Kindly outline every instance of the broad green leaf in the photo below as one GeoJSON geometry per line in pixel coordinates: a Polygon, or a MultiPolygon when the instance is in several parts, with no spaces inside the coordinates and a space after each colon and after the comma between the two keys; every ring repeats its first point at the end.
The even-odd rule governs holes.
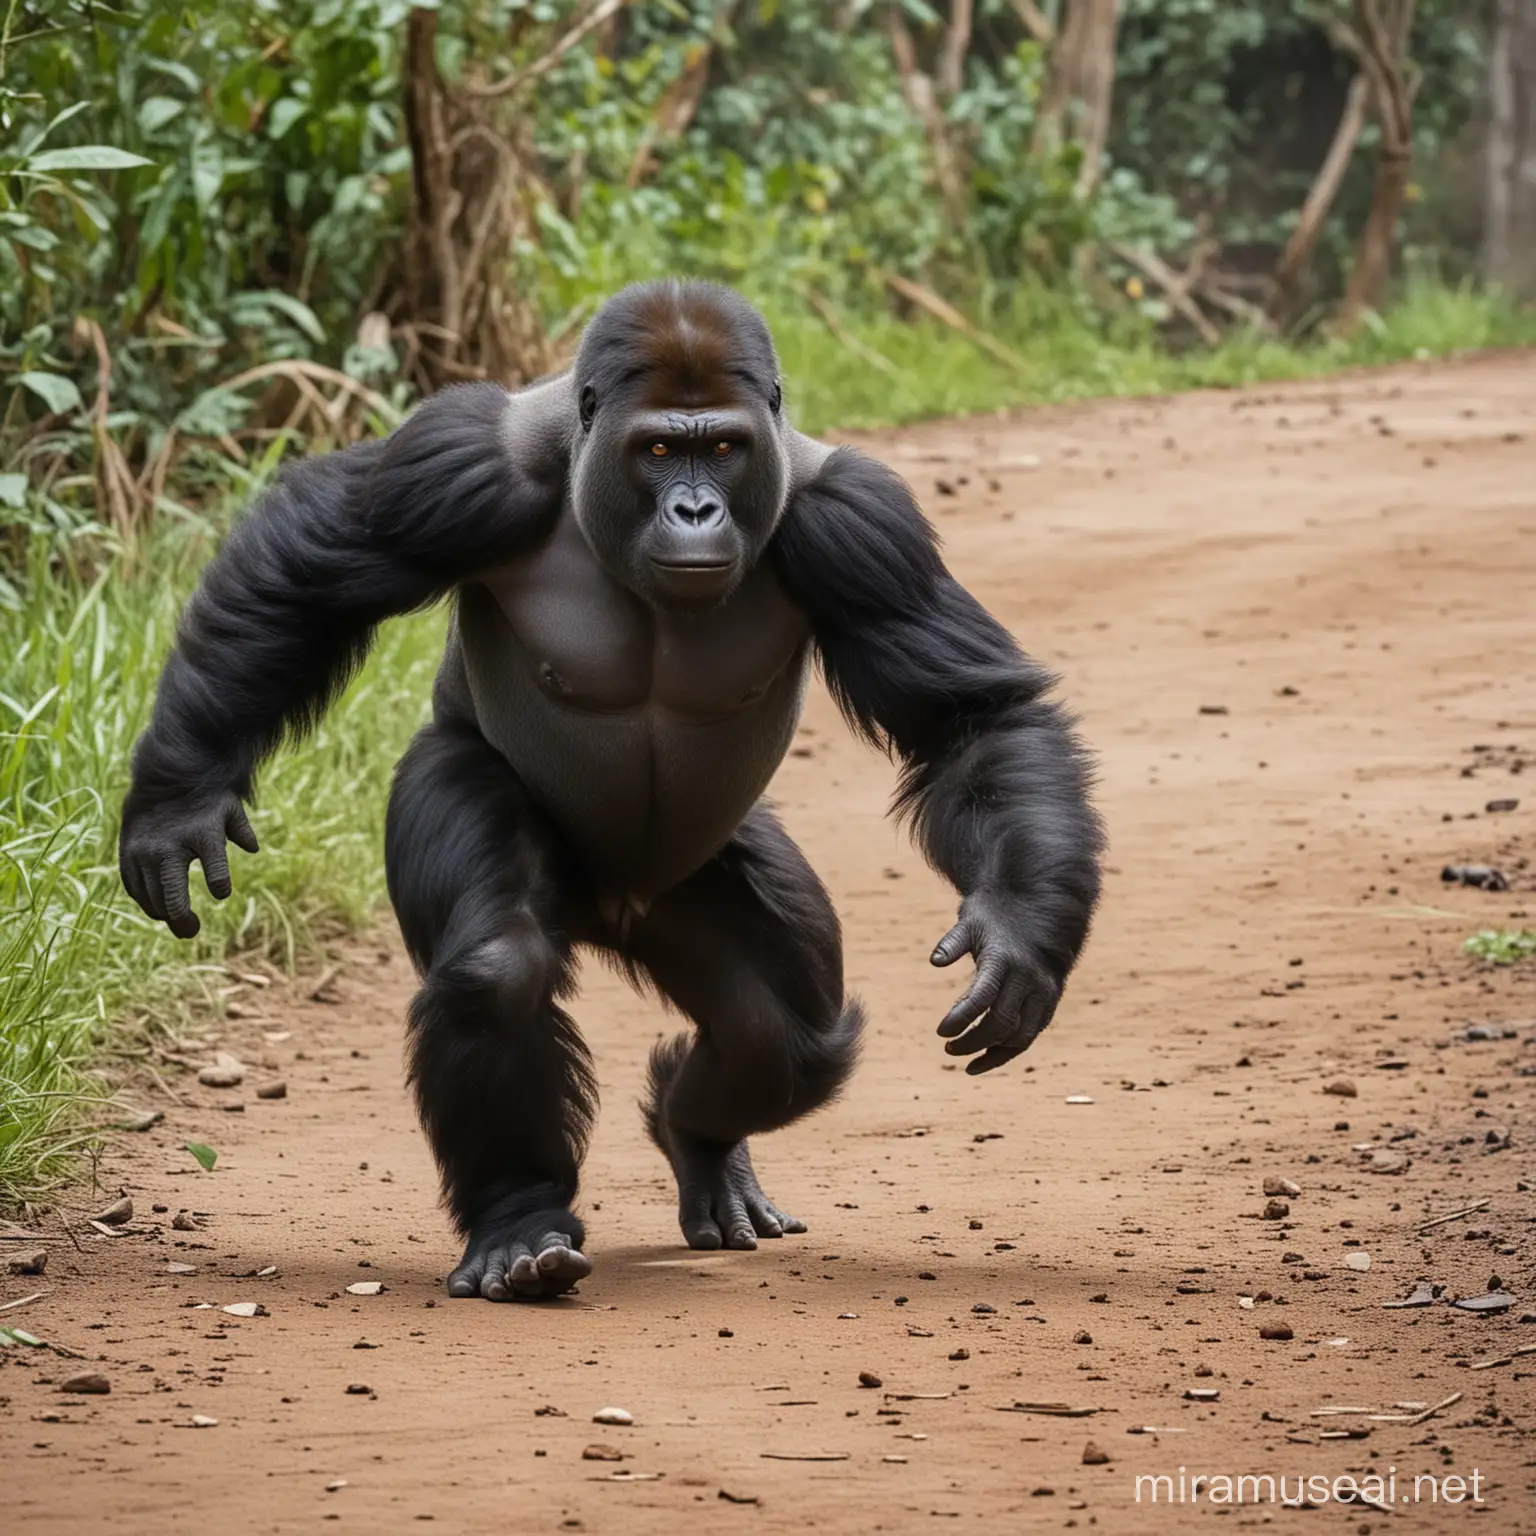
{"type": "Polygon", "coordinates": [[[294,297],[278,290],[267,290],[247,295],[248,299],[259,302],[286,315],[311,340],[318,344],[325,341],[325,332],[318,318],[310,307],[294,297]]]}
{"type": "Polygon", "coordinates": [[[280,97],[273,105],[267,119],[269,136],[274,139],[281,139],[308,110],[306,103],[292,96],[280,97]]]}
{"type": "Polygon", "coordinates": [[[45,151],[31,158],[26,167],[29,172],[59,172],[126,169],[154,164],[145,157],[108,145],[89,145],[45,151]]]}
{"type": "Polygon", "coordinates": [[[72,380],[61,374],[28,371],[18,375],[14,381],[19,385],[27,388],[45,402],[51,412],[60,414],[80,407],[83,403],[78,389],[72,380]]]}
{"type": "Polygon", "coordinates": [[[32,224],[25,224],[10,231],[8,236],[14,243],[44,252],[54,249],[59,243],[58,238],[53,232],[44,226],[32,224]]]}
{"type": "Polygon", "coordinates": [[[147,134],[153,133],[173,120],[185,110],[185,102],[163,95],[154,95],[147,98],[139,108],[138,117],[140,129],[147,134]]]}
{"type": "Polygon", "coordinates": [[[23,508],[28,481],[25,474],[19,473],[0,474],[0,505],[18,509],[23,508]]]}
{"type": "Polygon", "coordinates": [[[217,1161],[218,1154],[213,1148],[201,1143],[187,1143],[186,1148],[205,1171],[212,1171],[217,1161]]]}
{"type": "Polygon", "coordinates": [[[201,135],[192,148],[191,163],[194,199],[200,211],[205,214],[210,210],[223,182],[224,170],[223,156],[220,145],[201,135]]]}
{"type": "Polygon", "coordinates": [[[21,152],[22,161],[27,160],[56,128],[87,108],[91,104],[84,99],[73,103],[61,111],[42,128],[26,145],[21,152]]]}

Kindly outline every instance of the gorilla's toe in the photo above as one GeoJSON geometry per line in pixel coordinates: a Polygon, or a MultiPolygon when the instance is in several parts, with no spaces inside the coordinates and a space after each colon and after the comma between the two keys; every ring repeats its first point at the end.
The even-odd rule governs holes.
{"type": "Polygon", "coordinates": [[[447,1287],[450,1298],[480,1298],[492,1301],[547,1300],[563,1294],[592,1273],[592,1263],[579,1248],[579,1226],[572,1220],[573,1232],[550,1227],[550,1213],[544,1212],[534,1219],[531,1231],[528,1220],[506,1223],[491,1231],[476,1231],[471,1237],[462,1261],[449,1277],[447,1287]]]}
{"type": "Polygon", "coordinates": [[[692,1249],[755,1250],[759,1239],[806,1231],[805,1224],[779,1210],[761,1191],[744,1141],[722,1152],[692,1147],[671,1152],[679,1183],[679,1220],[686,1241],[692,1249]]]}

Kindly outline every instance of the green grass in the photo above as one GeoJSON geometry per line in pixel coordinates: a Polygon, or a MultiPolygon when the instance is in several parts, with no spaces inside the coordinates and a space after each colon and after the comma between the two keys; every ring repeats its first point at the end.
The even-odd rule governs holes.
{"type": "MultiPolygon", "coordinates": [[[[131,556],[112,560],[92,580],[58,574],[62,543],[35,533],[30,566],[0,585],[0,1201],[34,1199],[65,1176],[114,1116],[109,1102],[115,1075],[152,1037],[180,1031],[198,1001],[216,1006],[224,959],[256,951],[290,967],[332,937],[367,923],[383,897],[380,839],[389,772],[424,715],[443,625],[440,612],[387,626],[371,663],[311,741],[278,757],[265,774],[255,823],[264,851],[255,859],[233,851],[236,896],[222,906],[201,895],[202,935],[183,945],[143,918],[119,888],[114,838],[130,748],[145,719],[179,608],[211,546],[211,528],[186,520],[162,524],[131,556]]],[[[933,321],[847,320],[861,343],[889,360],[894,378],[835,338],[809,310],[768,303],[797,423],[807,429],[872,427],[1027,403],[1314,376],[1344,367],[1536,341],[1536,314],[1518,312],[1488,294],[1413,282],[1398,307],[1352,339],[1290,347],[1256,336],[1234,336],[1216,350],[1173,356],[1135,322],[1109,326],[1058,295],[1023,295],[993,323],[997,335],[1023,359],[1020,369],[993,360],[971,340],[933,321]]],[[[1506,935],[1487,958],[1516,957],[1530,936],[1506,935]]]]}
{"type": "Polygon", "coordinates": [[[1051,292],[1025,293],[993,320],[993,333],[1021,359],[1021,369],[994,359],[965,336],[929,318],[912,325],[886,318],[850,326],[860,343],[882,354],[897,369],[894,378],[837,341],[811,311],[769,300],[765,305],[783,361],[787,393],[797,425],[813,433],[830,428],[872,428],[922,419],[1093,397],[1142,395],[1205,387],[1229,387],[1318,376],[1346,368],[1444,356],[1494,347],[1536,345],[1536,310],[1523,310],[1470,286],[1452,288],[1427,277],[1409,282],[1399,303],[1383,317],[1369,316],[1350,340],[1322,338],[1294,345],[1254,332],[1232,332],[1218,348],[1172,354],[1148,327],[1130,319],[1108,326],[1066,297],[1051,292]]]}
{"type": "Polygon", "coordinates": [[[1528,930],[1497,930],[1490,929],[1477,932],[1466,939],[1462,947],[1466,953],[1486,964],[1501,966],[1512,965],[1519,961],[1536,957],[1536,932],[1528,930]]]}
{"type": "Polygon", "coordinates": [[[384,894],[378,849],[389,772],[424,711],[441,638],[441,614],[389,626],[373,659],[315,737],[270,765],[253,821],[265,851],[254,859],[232,849],[237,893],[222,905],[200,892],[203,933],[186,945],[143,917],[120,889],[114,837],[131,746],[146,717],[178,608],[209,548],[206,534],[182,525],[155,536],[133,563],[109,565],[88,587],[55,580],[39,567],[19,584],[22,606],[0,613],[0,946],[0,1198],[33,1197],[61,1174],[104,1116],[109,1080],[93,1073],[93,1059],[108,1045],[120,1055],[183,1026],[190,997],[211,998],[227,954],[257,952],[289,966],[327,938],[365,923],[384,894]]]}

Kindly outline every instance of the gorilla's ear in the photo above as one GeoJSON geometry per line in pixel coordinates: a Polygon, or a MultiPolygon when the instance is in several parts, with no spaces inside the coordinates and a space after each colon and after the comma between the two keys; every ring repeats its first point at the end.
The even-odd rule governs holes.
{"type": "Polygon", "coordinates": [[[782,389],[780,381],[776,379],[773,384],[770,394],[769,403],[771,414],[779,415],[782,404],[782,389]]]}
{"type": "Polygon", "coordinates": [[[589,384],[582,388],[579,399],[579,412],[581,424],[584,430],[590,430],[597,410],[597,393],[594,387],[589,384]]]}

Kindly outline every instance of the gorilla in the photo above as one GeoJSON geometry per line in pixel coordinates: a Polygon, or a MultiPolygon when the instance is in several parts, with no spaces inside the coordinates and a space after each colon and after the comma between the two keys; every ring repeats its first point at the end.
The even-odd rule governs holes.
{"type": "Polygon", "coordinates": [[[559,1296],[592,1270],[572,1207],[597,1100],[591,1057],[568,1011],[578,945],[604,953],[694,1025],[652,1051],[645,1122],[678,1181],[680,1228],[693,1249],[744,1248],[806,1227],[767,1198],[755,1173],[747,1138],[784,1126],[835,1097],[854,1064],[864,1014],[844,989],[840,927],[826,890],[762,796],[794,735],[813,658],[851,728],[901,761],[896,808],[959,897],[958,920],[931,953],[935,966],[974,957],[971,985],[937,1028],[974,1074],[1009,1063],[1047,1027],[1086,936],[1100,886],[1101,827],[1090,802],[1090,763],[1045,674],[949,573],[910,489],[885,466],[798,433],[785,416],[775,347],[763,317],[729,288],[665,280],[624,289],[593,317],[571,370],[513,393],[490,381],[451,386],[422,404],[388,437],[290,465],[226,539],[184,612],[148,728],[135,749],[120,838],[120,875],[134,901],[184,939],[199,931],[188,888],[194,858],[216,900],[232,892],[225,840],[258,851],[246,811],[260,763],[287,738],[312,726],[363,661],[380,622],[453,594],[453,617],[426,725],[395,770],[385,840],[388,892],[421,983],[408,1018],[408,1074],[465,1252],[447,1281],[450,1296],[529,1300],[559,1296]]]}

